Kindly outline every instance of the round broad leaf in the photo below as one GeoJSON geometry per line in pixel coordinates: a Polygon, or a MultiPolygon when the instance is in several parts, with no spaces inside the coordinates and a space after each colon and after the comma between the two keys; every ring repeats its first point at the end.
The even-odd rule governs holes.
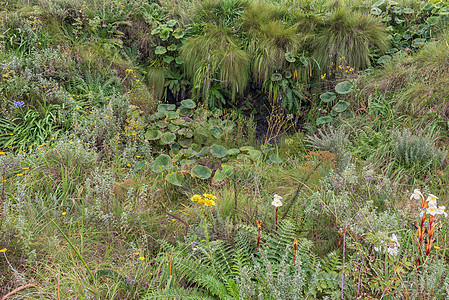
{"type": "Polygon", "coordinates": [[[292,53],[288,52],[284,54],[285,58],[287,61],[292,63],[296,61],[296,59],[294,55],[292,53]]]}
{"type": "Polygon", "coordinates": [[[191,173],[192,175],[201,179],[206,179],[210,178],[212,173],[210,169],[208,167],[200,165],[197,165],[192,168],[191,173]]]}
{"type": "Polygon", "coordinates": [[[170,124],[171,123],[175,125],[185,125],[186,121],[185,119],[179,118],[175,118],[177,119],[170,120],[170,124]]]}
{"type": "Polygon", "coordinates": [[[282,75],[279,73],[274,73],[273,75],[272,73],[271,80],[272,81],[278,81],[282,80],[282,75]]]}
{"type": "Polygon", "coordinates": [[[179,65],[180,65],[184,63],[184,61],[182,57],[178,56],[177,58],[176,56],[175,63],[179,65]]]}
{"type": "Polygon", "coordinates": [[[157,120],[158,119],[165,117],[165,111],[159,110],[154,114],[153,114],[157,120]]]}
{"type": "Polygon", "coordinates": [[[173,162],[169,155],[163,154],[161,154],[155,159],[153,164],[152,166],[152,170],[157,173],[161,173],[161,172],[169,169],[173,166],[173,162]]]}
{"type": "Polygon", "coordinates": [[[172,34],[176,39],[180,39],[180,38],[184,37],[185,33],[184,29],[182,28],[178,28],[174,30],[172,34]]]}
{"type": "Polygon", "coordinates": [[[390,6],[394,6],[398,5],[398,2],[391,0],[389,0],[389,4],[390,6]]]}
{"type": "Polygon", "coordinates": [[[433,9],[434,7],[435,6],[431,3],[422,3],[421,6],[421,10],[425,10],[428,11],[433,9]]]}
{"type": "Polygon", "coordinates": [[[221,158],[226,156],[228,151],[227,148],[223,147],[224,146],[213,144],[210,148],[210,153],[214,156],[218,158],[221,158]]]}
{"type": "Polygon", "coordinates": [[[172,19],[168,21],[167,22],[166,24],[170,27],[172,27],[176,25],[177,23],[177,21],[172,19]]]}
{"type": "Polygon", "coordinates": [[[388,54],[393,54],[399,51],[397,48],[391,48],[384,53],[388,54]]]}
{"type": "Polygon", "coordinates": [[[176,132],[180,127],[176,125],[170,123],[167,127],[170,132],[176,133],[176,132]]]}
{"type": "Polygon", "coordinates": [[[170,132],[165,132],[167,133],[163,133],[160,139],[160,144],[165,145],[171,144],[174,143],[175,139],[176,139],[176,135],[174,133],[170,132]]]}
{"type": "Polygon", "coordinates": [[[427,18],[426,22],[431,26],[433,26],[437,25],[440,21],[441,20],[440,17],[433,16],[428,18],[427,18]]]}
{"type": "Polygon", "coordinates": [[[199,156],[203,156],[209,153],[209,147],[203,147],[200,151],[199,150],[197,155],[199,156]]]}
{"type": "Polygon", "coordinates": [[[222,165],[222,169],[217,169],[216,173],[215,171],[214,180],[217,182],[219,182],[228,177],[231,177],[234,173],[234,168],[228,165],[222,165]]]}
{"type": "Polygon", "coordinates": [[[323,116],[325,117],[321,117],[317,119],[316,120],[316,125],[318,126],[322,125],[327,124],[333,121],[333,117],[329,116],[323,116]]]}
{"type": "Polygon", "coordinates": [[[248,154],[253,160],[257,160],[261,157],[262,153],[258,150],[250,150],[249,149],[248,154]]]}
{"type": "Polygon", "coordinates": [[[172,62],[174,59],[174,57],[172,56],[167,55],[165,56],[164,56],[163,60],[168,64],[172,62]]]}
{"type": "Polygon", "coordinates": [[[167,50],[164,46],[157,46],[155,50],[155,54],[160,55],[164,54],[168,51],[167,50]]]}
{"type": "Polygon", "coordinates": [[[350,109],[346,110],[343,113],[339,114],[339,118],[342,119],[342,118],[345,119],[351,119],[355,117],[354,111],[353,113],[352,110],[348,110],[350,109]]]}
{"type": "Polygon", "coordinates": [[[172,44],[168,46],[167,49],[167,50],[172,51],[173,51],[177,50],[177,46],[174,44],[172,44]]]}
{"type": "Polygon", "coordinates": [[[412,43],[412,47],[416,48],[420,47],[426,43],[426,39],[420,38],[416,38],[418,39],[414,39],[412,43]]]}
{"type": "Polygon", "coordinates": [[[292,77],[292,73],[290,71],[286,71],[284,74],[284,76],[285,78],[290,79],[292,77]]]}
{"type": "Polygon", "coordinates": [[[181,128],[178,132],[178,134],[182,135],[186,138],[192,138],[194,133],[193,132],[190,128],[181,128]]]}
{"type": "Polygon", "coordinates": [[[332,109],[331,108],[330,116],[335,117],[336,117],[340,114],[339,113],[332,109]]]}
{"type": "Polygon", "coordinates": [[[182,186],[184,178],[184,175],[180,173],[175,172],[171,172],[173,173],[168,174],[165,178],[166,181],[174,185],[178,186],[182,186]]]}
{"type": "Polygon", "coordinates": [[[173,104],[159,104],[158,107],[158,111],[160,112],[171,111],[175,109],[177,107],[173,104]]]}
{"type": "Polygon", "coordinates": [[[179,114],[182,116],[191,116],[194,111],[193,109],[188,108],[184,107],[180,107],[178,110],[179,114]]]}
{"type": "Polygon", "coordinates": [[[383,64],[387,62],[391,59],[391,56],[389,55],[384,55],[380,57],[377,61],[379,64],[383,64]]]}
{"type": "Polygon", "coordinates": [[[148,140],[157,140],[161,138],[162,134],[163,133],[159,130],[155,129],[150,129],[146,131],[145,138],[148,140]]]}
{"type": "Polygon", "coordinates": [[[173,111],[166,111],[165,113],[166,117],[166,120],[170,120],[179,118],[179,114],[177,112],[173,111]]]}
{"type": "Polygon", "coordinates": [[[159,121],[154,124],[159,128],[162,129],[167,127],[169,123],[163,120],[159,121]]]}
{"type": "Polygon", "coordinates": [[[327,103],[334,101],[336,98],[336,94],[333,92],[326,92],[320,95],[320,97],[321,101],[327,103]]]}
{"type": "Polygon", "coordinates": [[[372,7],[370,11],[371,14],[378,16],[382,14],[382,10],[377,7],[372,7]]]}
{"type": "Polygon", "coordinates": [[[186,99],[181,101],[181,107],[189,108],[192,109],[196,108],[196,104],[193,100],[189,99],[186,99]]]}
{"type": "Polygon", "coordinates": [[[226,174],[225,174],[219,169],[217,169],[214,175],[213,179],[217,182],[219,182],[225,179],[226,178],[227,178],[226,174]]]}
{"type": "Polygon", "coordinates": [[[233,149],[229,149],[227,154],[230,155],[236,155],[240,153],[240,150],[236,148],[231,148],[233,149]]]}
{"type": "Polygon", "coordinates": [[[352,83],[348,81],[343,81],[345,82],[341,82],[335,86],[335,91],[339,94],[348,94],[352,92],[353,90],[353,85],[352,83]]]}
{"type": "Polygon", "coordinates": [[[403,11],[404,14],[413,14],[414,12],[415,11],[411,8],[404,8],[403,11]]]}
{"type": "Polygon", "coordinates": [[[221,138],[222,134],[223,136],[223,131],[219,128],[215,126],[213,126],[210,131],[211,131],[212,136],[217,139],[221,138]]]}
{"type": "Polygon", "coordinates": [[[140,161],[134,168],[134,171],[138,171],[140,170],[145,166],[146,162],[147,161],[142,160],[144,161],[140,161]]]}
{"type": "Polygon", "coordinates": [[[190,147],[191,143],[192,145],[192,139],[188,138],[184,139],[182,139],[178,140],[178,142],[183,148],[187,148],[190,147]]]}
{"type": "Polygon", "coordinates": [[[346,101],[340,100],[342,101],[340,101],[331,109],[339,113],[341,113],[343,112],[349,107],[350,103],[346,101]]]}
{"type": "Polygon", "coordinates": [[[244,146],[240,147],[240,150],[243,151],[247,151],[254,150],[254,147],[250,146],[244,146]]]}

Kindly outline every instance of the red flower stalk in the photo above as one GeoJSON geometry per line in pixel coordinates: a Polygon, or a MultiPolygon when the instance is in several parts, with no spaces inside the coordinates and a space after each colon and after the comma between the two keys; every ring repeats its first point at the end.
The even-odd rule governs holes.
{"type": "Polygon", "coordinates": [[[275,229],[277,232],[278,217],[278,207],[276,207],[275,210],[275,223],[276,221],[275,229]]]}
{"type": "Polygon", "coordinates": [[[293,242],[294,249],[293,250],[293,262],[295,262],[297,250],[298,248],[298,241],[296,237],[293,242]]]}
{"type": "Polygon", "coordinates": [[[262,221],[260,220],[256,220],[258,231],[257,243],[256,247],[256,251],[258,251],[260,243],[261,233],[262,221]]]}

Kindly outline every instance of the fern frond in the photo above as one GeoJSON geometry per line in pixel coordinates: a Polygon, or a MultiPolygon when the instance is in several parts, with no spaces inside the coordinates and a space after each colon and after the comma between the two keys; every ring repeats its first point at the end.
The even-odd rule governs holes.
{"type": "Polygon", "coordinates": [[[212,300],[216,298],[211,297],[195,289],[189,290],[181,288],[170,288],[163,290],[157,290],[143,297],[142,300],[163,299],[165,300],[170,299],[176,300],[180,299],[191,300],[205,300],[210,299],[212,300]]]}

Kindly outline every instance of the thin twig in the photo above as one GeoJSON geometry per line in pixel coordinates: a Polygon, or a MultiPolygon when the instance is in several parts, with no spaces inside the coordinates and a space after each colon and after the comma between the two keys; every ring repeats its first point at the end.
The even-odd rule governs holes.
{"type": "Polygon", "coordinates": [[[23,290],[30,288],[34,288],[38,289],[39,286],[34,284],[32,284],[30,283],[19,287],[7,294],[2,297],[1,300],[5,300],[11,296],[12,296],[17,293],[23,290]]]}

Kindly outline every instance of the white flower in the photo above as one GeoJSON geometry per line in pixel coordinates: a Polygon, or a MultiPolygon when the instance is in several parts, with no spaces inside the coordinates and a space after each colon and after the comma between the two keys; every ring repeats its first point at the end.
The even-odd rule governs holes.
{"type": "Polygon", "coordinates": [[[272,197],[276,200],[280,200],[284,198],[276,194],[272,197]]]}
{"type": "Polygon", "coordinates": [[[381,250],[381,246],[377,247],[375,245],[374,249],[377,253],[378,252],[381,250]]]}
{"type": "Polygon", "coordinates": [[[282,206],[282,202],[280,201],[282,198],[282,197],[276,194],[274,195],[274,199],[271,204],[277,208],[278,207],[282,206]]]}
{"type": "Polygon", "coordinates": [[[396,247],[388,247],[387,251],[388,251],[389,254],[393,256],[397,256],[399,252],[398,248],[396,247]]]}
{"type": "Polygon", "coordinates": [[[414,199],[416,200],[420,200],[424,198],[424,197],[420,191],[419,189],[415,189],[413,193],[410,197],[410,200],[414,199]]]}
{"type": "Polygon", "coordinates": [[[437,202],[438,197],[434,196],[436,195],[431,194],[429,194],[427,199],[426,200],[428,203],[429,208],[431,206],[435,206],[436,208],[437,202]]]}
{"type": "Polygon", "coordinates": [[[439,207],[438,208],[439,212],[445,216],[443,217],[447,217],[448,215],[445,211],[446,207],[445,209],[445,206],[441,206],[439,207]]]}
{"type": "Polygon", "coordinates": [[[396,247],[400,247],[400,245],[397,238],[395,234],[392,234],[392,237],[389,239],[396,244],[396,247]]]}
{"type": "Polygon", "coordinates": [[[437,215],[438,214],[439,214],[438,208],[435,206],[430,206],[432,207],[428,207],[426,211],[429,214],[433,216],[437,215]]]}

